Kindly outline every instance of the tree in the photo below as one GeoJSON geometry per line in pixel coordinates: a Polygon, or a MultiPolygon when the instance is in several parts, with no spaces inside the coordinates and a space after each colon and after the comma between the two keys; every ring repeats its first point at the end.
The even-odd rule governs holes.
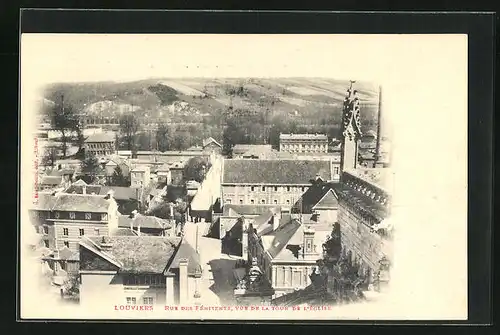
{"type": "Polygon", "coordinates": [[[126,142],[127,150],[133,150],[136,138],[137,131],[139,130],[139,124],[137,118],[132,114],[125,114],[120,117],[119,124],[120,131],[126,142]]]}
{"type": "Polygon", "coordinates": [[[61,146],[63,157],[66,157],[68,142],[70,138],[70,132],[75,130],[78,126],[79,123],[77,115],[76,115],[72,106],[68,104],[64,104],[64,96],[61,96],[61,102],[53,106],[50,111],[50,115],[52,123],[53,128],[61,133],[62,137],[61,138],[62,145],[61,146]]]}
{"type": "Polygon", "coordinates": [[[91,182],[94,182],[96,178],[99,166],[99,163],[97,158],[94,154],[90,154],[81,162],[82,168],[82,173],[87,177],[86,179],[91,182]]]}
{"type": "Polygon", "coordinates": [[[191,140],[190,136],[192,136],[187,132],[182,131],[180,132],[176,132],[173,137],[171,145],[171,149],[179,150],[183,150],[187,149],[190,145],[191,140]]]}
{"type": "Polygon", "coordinates": [[[204,180],[206,173],[209,169],[211,165],[208,159],[204,157],[194,157],[190,159],[186,164],[184,174],[188,180],[194,180],[198,182],[202,182],[204,180]]]}
{"type": "Polygon", "coordinates": [[[84,126],[82,122],[76,122],[74,130],[75,130],[76,134],[76,139],[75,139],[79,149],[79,152],[81,152],[84,145],[85,139],[83,132],[84,126]]]}
{"type": "Polygon", "coordinates": [[[111,178],[111,186],[121,186],[125,187],[130,186],[130,184],[128,180],[123,174],[123,172],[119,165],[115,169],[113,174],[111,178]]]}
{"type": "Polygon", "coordinates": [[[50,148],[45,148],[44,151],[41,161],[41,162],[43,166],[49,166],[49,167],[53,168],[57,159],[58,155],[57,153],[57,149],[56,149],[52,147],[48,147],[50,148]]]}
{"type": "Polygon", "coordinates": [[[167,125],[164,123],[160,123],[156,132],[156,142],[157,150],[162,151],[160,152],[168,151],[169,149],[169,141],[168,137],[169,133],[167,125]]]}

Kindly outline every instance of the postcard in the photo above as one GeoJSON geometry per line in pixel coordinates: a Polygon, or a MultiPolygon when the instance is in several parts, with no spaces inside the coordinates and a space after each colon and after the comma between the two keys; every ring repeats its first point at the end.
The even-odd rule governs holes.
{"type": "Polygon", "coordinates": [[[21,317],[26,319],[131,320],[463,320],[467,318],[467,35],[353,35],[33,34],[21,34],[21,252],[19,256],[21,317]]]}

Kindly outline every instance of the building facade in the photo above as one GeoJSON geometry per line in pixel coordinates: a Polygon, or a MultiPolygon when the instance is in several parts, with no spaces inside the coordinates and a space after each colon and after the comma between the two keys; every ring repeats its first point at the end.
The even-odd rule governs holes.
{"type": "Polygon", "coordinates": [[[186,305],[193,302],[202,270],[197,252],[188,244],[179,238],[172,238],[145,236],[114,236],[107,238],[99,238],[85,239],[80,242],[80,273],[81,277],[80,296],[80,304],[88,308],[106,304],[110,306],[119,305],[137,305],[152,306],[156,305],[169,306],[180,304],[186,305]]]}
{"type": "Polygon", "coordinates": [[[285,134],[281,133],[279,140],[279,145],[280,151],[296,153],[301,152],[310,152],[317,153],[324,152],[324,153],[328,152],[328,136],[324,134],[285,134]]]}
{"type": "Polygon", "coordinates": [[[86,138],[84,146],[86,155],[94,155],[99,158],[104,158],[111,155],[115,154],[116,150],[116,141],[114,133],[106,132],[101,133],[97,133],[93,134],[86,138]]]}
{"type": "Polygon", "coordinates": [[[74,252],[79,250],[78,244],[82,237],[87,236],[107,236],[112,231],[118,228],[118,206],[112,195],[108,195],[104,196],[100,195],[76,194],[58,193],[39,193],[39,203],[31,209],[32,222],[35,226],[38,232],[42,234],[44,246],[52,250],[66,248],[74,252]]]}
{"type": "Polygon", "coordinates": [[[232,204],[243,205],[274,205],[291,207],[312,184],[312,181],[319,177],[325,180],[333,180],[333,168],[329,161],[283,160],[231,159],[225,159],[223,163],[222,180],[222,205],[232,204]]]}

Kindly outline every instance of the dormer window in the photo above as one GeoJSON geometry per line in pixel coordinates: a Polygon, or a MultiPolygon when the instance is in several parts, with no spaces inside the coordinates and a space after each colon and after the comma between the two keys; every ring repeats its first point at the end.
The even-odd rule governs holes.
{"type": "Polygon", "coordinates": [[[85,219],[87,220],[91,220],[92,216],[91,213],[85,213],[85,219]]]}
{"type": "Polygon", "coordinates": [[[251,190],[251,191],[255,191],[253,190],[255,189],[252,185],[251,190]]]}
{"type": "Polygon", "coordinates": [[[69,215],[70,219],[75,219],[75,213],[74,212],[70,212],[69,215]]]}
{"type": "Polygon", "coordinates": [[[101,216],[101,220],[104,221],[106,221],[108,218],[107,214],[102,214],[101,216]]]}

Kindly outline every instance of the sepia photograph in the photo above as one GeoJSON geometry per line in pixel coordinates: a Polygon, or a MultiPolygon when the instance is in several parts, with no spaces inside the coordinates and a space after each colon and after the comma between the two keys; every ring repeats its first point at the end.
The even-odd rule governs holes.
{"type": "Polygon", "coordinates": [[[22,34],[21,39],[21,241],[21,316],[36,319],[291,319],[467,319],[467,37],[458,35],[230,35],[22,34]],[[437,92],[446,99],[435,99],[428,92],[437,92]]]}

